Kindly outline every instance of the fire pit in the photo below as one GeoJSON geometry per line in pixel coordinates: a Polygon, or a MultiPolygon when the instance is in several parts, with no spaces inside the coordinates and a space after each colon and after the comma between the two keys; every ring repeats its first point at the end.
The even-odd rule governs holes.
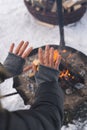
{"type": "MultiPolygon", "coordinates": [[[[72,115],[76,116],[75,115],[76,109],[79,105],[87,100],[87,56],[79,51],[76,50],[70,47],[65,46],[64,49],[61,50],[62,59],[60,65],[60,70],[59,81],[60,87],[61,87],[63,91],[65,96],[64,100],[64,104],[65,114],[68,113],[67,115],[70,117],[66,117],[68,118],[72,117],[71,119],[74,117],[72,115]]],[[[21,75],[18,77],[14,78],[14,85],[13,87],[21,94],[24,99],[25,97],[25,104],[32,104],[34,102],[35,94],[36,91],[38,87],[35,82],[34,76],[30,76],[31,72],[27,72],[29,73],[21,75]]],[[[37,56],[38,48],[37,48],[33,50],[30,56],[30,57],[27,58],[26,63],[28,65],[32,63],[35,58],[36,60],[37,56]]],[[[56,45],[50,45],[53,47],[59,51],[60,51],[60,46],[56,45]]],[[[42,46],[43,50],[44,50],[45,46],[42,46]]],[[[66,118],[65,120],[66,123],[66,118]]],[[[68,119],[69,120],[70,122],[70,119],[68,119]]],[[[84,109],[83,107],[82,109],[84,109]]]]}
{"type": "MultiPolygon", "coordinates": [[[[24,2],[29,12],[37,19],[43,22],[55,25],[58,25],[57,11],[57,7],[56,0],[24,0],[24,2]]],[[[81,18],[84,14],[86,10],[86,5],[87,1],[85,0],[79,0],[79,2],[74,1],[70,0],[66,1],[68,0],[63,0],[62,4],[63,6],[62,8],[64,20],[64,25],[70,24],[75,22],[81,19],[81,18]]]]}
{"type": "MultiPolygon", "coordinates": [[[[87,99],[87,56],[80,52],[74,49],[69,47],[66,47],[62,50],[61,51],[62,59],[60,64],[60,68],[59,83],[63,90],[65,94],[65,99],[64,103],[65,109],[69,109],[68,108],[72,109],[80,103],[87,99]]],[[[31,72],[28,73],[24,75],[24,74],[16,78],[17,82],[16,82],[15,86],[22,86],[20,88],[24,87],[25,91],[28,89],[27,93],[28,102],[28,104],[30,100],[31,102],[29,103],[33,103],[32,102],[30,98],[32,97],[29,95],[30,91],[33,95],[34,97],[34,94],[37,88],[34,78],[31,74],[31,72]],[[18,83],[17,83],[19,78],[21,80],[19,80],[22,84],[21,85],[18,83]],[[25,84],[27,85],[24,85],[25,84]]],[[[37,59],[37,54],[38,48],[33,50],[29,58],[27,58],[27,64],[31,64],[34,60],[36,57],[37,59]]],[[[60,49],[58,45],[50,45],[53,47],[59,51],[60,51],[60,49]]],[[[44,45],[42,48],[44,49],[44,45]]]]}

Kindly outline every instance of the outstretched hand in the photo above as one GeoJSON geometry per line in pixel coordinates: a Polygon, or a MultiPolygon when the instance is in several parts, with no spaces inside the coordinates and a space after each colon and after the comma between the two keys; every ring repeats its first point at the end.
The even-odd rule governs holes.
{"type": "Polygon", "coordinates": [[[55,63],[54,60],[54,49],[52,46],[51,49],[48,45],[45,47],[45,51],[43,52],[42,48],[39,48],[38,53],[38,58],[40,62],[40,64],[44,65],[45,66],[50,67],[54,69],[57,69],[58,70],[61,59],[61,57],[58,53],[58,55],[55,63]]]}
{"type": "MultiPolygon", "coordinates": [[[[15,48],[17,49],[14,49],[15,45],[13,42],[10,47],[9,52],[19,56],[22,58],[26,59],[29,55],[33,49],[32,47],[31,47],[27,49],[27,48],[29,44],[29,42],[27,42],[21,41],[17,47],[15,48]]],[[[25,72],[32,68],[32,66],[27,66],[23,68],[23,72],[25,72]]]]}

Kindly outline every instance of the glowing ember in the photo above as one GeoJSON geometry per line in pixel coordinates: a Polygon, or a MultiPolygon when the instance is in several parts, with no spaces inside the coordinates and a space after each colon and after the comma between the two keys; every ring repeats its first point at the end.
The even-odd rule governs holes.
{"type": "Polygon", "coordinates": [[[62,72],[61,70],[59,77],[61,78],[65,78],[67,80],[70,78],[74,79],[74,76],[71,75],[69,71],[70,70],[63,70],[62,72]]]}
{"type": "Polygon", "coordinates": [[[58,50],[55,50],[54,53],[54,58],[53,56],[54,62],[56,61],[59,54],[58,50]]]}
{"type": "Polygon", "coordinates": [[[61,51],[64,53],[65,53],[68,51],[66,50],[61,51]]]}

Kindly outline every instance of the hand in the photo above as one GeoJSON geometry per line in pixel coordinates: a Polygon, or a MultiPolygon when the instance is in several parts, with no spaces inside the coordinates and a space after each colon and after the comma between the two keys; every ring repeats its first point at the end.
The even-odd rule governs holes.
{"type": "MultiPolygon", "coordinates": [[[[9,52],[14,54],[20,56],[20,57],[24,58],[24,59],[27,58],[27,56],[29,56],[30,53],[31,53],[31,51],[34,49],[31,47],[27,49],[28,45],[29,45],[29,42],[24,42],[24,41],[21,41],[18,46],[16,47],[16,49],[14,50],[14,46],[16,45],[13,42],[12,45],[10,47],[9,52]],[[26,49],[27,49],[27,50],[26,49]]],[[[23,72],[25,72],[32,68],[32,66],[27,66],[27,67],[24,67],[23,72]]]]}
{"type": "Polygon", "coordinates": [[[53,47],[49,48],[49,46],[46,46],[45,49],[44,54],[42,48],[39,48],[38,52],[38,56],[40,63],[41,64],[45,66],[50,67],[54,69],[58,69],[57,70],[59,69],[59,65],[61,60],[61,57],[58,53],[58,56],[56,60],[56,61],[55,63],[53,58],[54,56],[54,48],[53,47]]]}

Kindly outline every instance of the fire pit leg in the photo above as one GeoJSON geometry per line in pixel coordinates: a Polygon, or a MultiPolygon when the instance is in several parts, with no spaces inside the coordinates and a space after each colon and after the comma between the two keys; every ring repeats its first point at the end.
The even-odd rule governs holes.
{"type": "Polygon", "coordinates": [[[62,0],[56,0],[57,4],[57,8],[58,22],[59,26],[60,38],[60,48],[61,48],[65,47],[64,34],[64,27],[63,29],[64,23],[62,9],[62,0]]]}

